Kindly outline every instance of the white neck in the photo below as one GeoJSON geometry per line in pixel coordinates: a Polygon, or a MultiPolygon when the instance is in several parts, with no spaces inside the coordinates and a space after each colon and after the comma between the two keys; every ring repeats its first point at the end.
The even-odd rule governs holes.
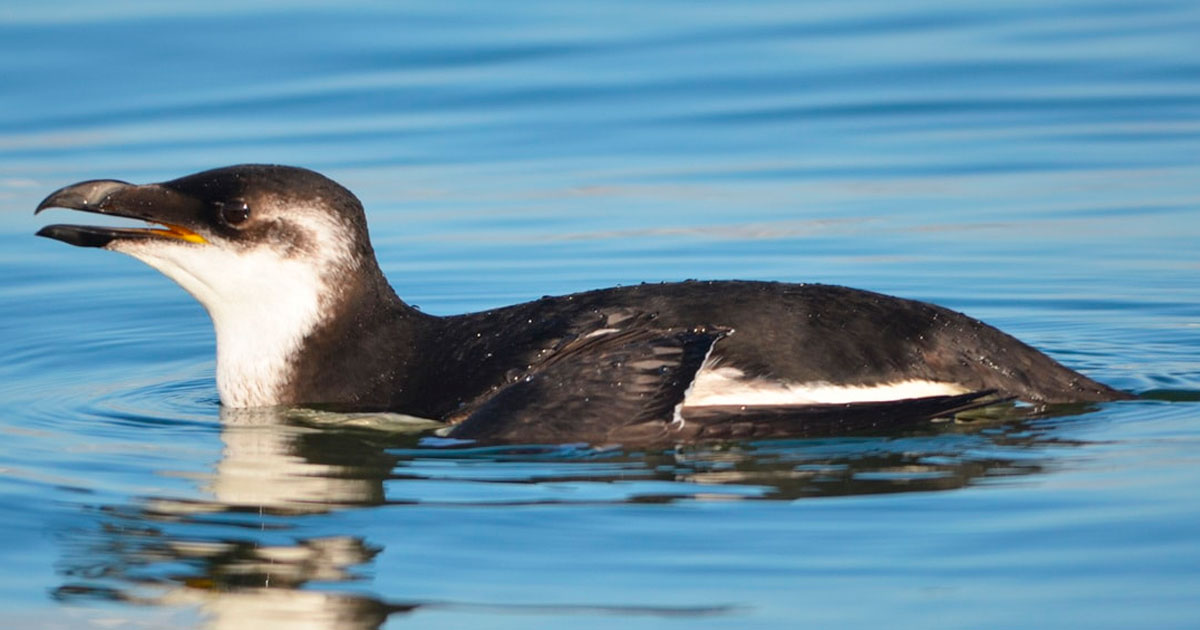
{"type": "Polygon", "coordinates": [[[267,248],[233,251],[215,247],[135,242],[125,243],[118,249],[154,267],[175,281],[205,306],[214,324],[217,343],[217,383],[222,404],[233,407],[258,407],[296,402],[282,399],[285,388],[292,375],[292,361],[304,339],[320,323],[326,286],[313,259],[305,256],[286,258],[267,248]]]}
{"type": "Polygon", "coordinates": [[[292,361],[304,339],[320,321],[320,296],[323,285],[309,266],[297,262],[281,274],[271,274],[249,289],[244,298],[225,299],[212,303],[200,300],[206,306],[214,325],[217,344],[217,385],[223,404],[234,407],[258,407],[293,402],[281,399],[282,389],[291,378],[292,361]]]}

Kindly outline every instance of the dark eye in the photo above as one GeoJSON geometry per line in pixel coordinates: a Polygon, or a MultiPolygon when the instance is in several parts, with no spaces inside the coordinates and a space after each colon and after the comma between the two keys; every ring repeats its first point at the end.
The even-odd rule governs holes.
{"type": "Polygon", "coordinates": [[[219,204],[219,213],[223,221],[230,225],[235,226],[245,222],[249,217],[251,212],[250,208],[246,202],[239,200],[234,200],[219,204]]]}

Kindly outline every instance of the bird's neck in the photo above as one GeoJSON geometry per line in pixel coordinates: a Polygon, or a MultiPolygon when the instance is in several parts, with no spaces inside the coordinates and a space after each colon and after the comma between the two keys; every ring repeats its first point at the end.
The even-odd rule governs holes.
{"type": "Polygon", "coordinates": [[[253,292],[238,299],[223,299],[204,302],[214,325],[217,349],[217,384],[222,404],[233,407],[262,407],[290,403],[282,396],[293,373],[292,362],[305,340],[328,316],[326,300],[323,296],[324,285],[316,275],[304,273],[299,268],[295,274],[279,275],[253,288],[253,292]]]}
{"type": "Polygon", "coordinates": [[[357,274],[297,274],[258,286],[255,295],[248,295],[242,300],[224,300],[207,307],[213,321],[217,344],[217,384],[222,404],[231,407],[258,407],[312,403],[328,403],[383,407],[390,401],[380,400],[395,376],[380,368],[413,351],[406,341],[413,323],[428,318],[400,301],[375,265],[357,274]]]}
{"type": "Polygon", "coordinates": [[[418,356],[439,319],[419,312],[400,300],[380,275],[377,281],[358,287],[335,309],[337,315],[318,322],[291,359],[290,378],[281,391],[285,403],[327,403],[346,409],[415,411],[408,408],[420,392],[412,386],[419,380],[416,370],[418,356]]]}

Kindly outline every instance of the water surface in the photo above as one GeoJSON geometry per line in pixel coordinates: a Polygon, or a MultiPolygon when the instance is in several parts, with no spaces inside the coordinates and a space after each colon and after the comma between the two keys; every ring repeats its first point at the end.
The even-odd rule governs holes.
{"type": "Polygon", "coordinates": [[[11,6],[0,18],[0,523],[0,607],[13,627],[375,628],[380,627],[637,627],[1188,628],[1200,624],[1200,466],[1200,161],[1200,11],[1190,2],[945,3],[644,3],[361,3],[210,3],[185,9],[144,2],[11,6]],[[942,424],[883,435],[693,446],[653,452],[579,446],[437,449],[393,417],[221,411],[214,388],[212,327],[202,309],[171,282],[133,260],[31,237],[40,225],[71,219],[30,214],[49,190],[90,177],[152,182],[238,161],[287,163],[318,169],[350,187],[365,201],[380,262],[402,297],[430,313],[448,314],[607,285],[692,278],[735,278],[838,283],[937,302],[997,325],[1093,377],[1146,397],[1049,417],[942,424]]]}

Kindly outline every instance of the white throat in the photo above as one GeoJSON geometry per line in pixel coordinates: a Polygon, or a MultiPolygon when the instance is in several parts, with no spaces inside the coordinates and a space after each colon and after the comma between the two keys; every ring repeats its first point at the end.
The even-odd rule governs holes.
{"type": "Polygon", "coordinates": [[[233,407],[259,407],[295,402],[284,399],[285,387],[292,376],[292,361],[306,337],[322,320],[322,297],[328,290],[320,272],[323,261],[304,256],[284,257],[267,246],[237,251],[213,245],[178,244],[154,240],[114,242],[111,248],[142,260],[179,284],[205,307],[213,321],[217,344],[217,384],[222,404],[233,407]]]}

